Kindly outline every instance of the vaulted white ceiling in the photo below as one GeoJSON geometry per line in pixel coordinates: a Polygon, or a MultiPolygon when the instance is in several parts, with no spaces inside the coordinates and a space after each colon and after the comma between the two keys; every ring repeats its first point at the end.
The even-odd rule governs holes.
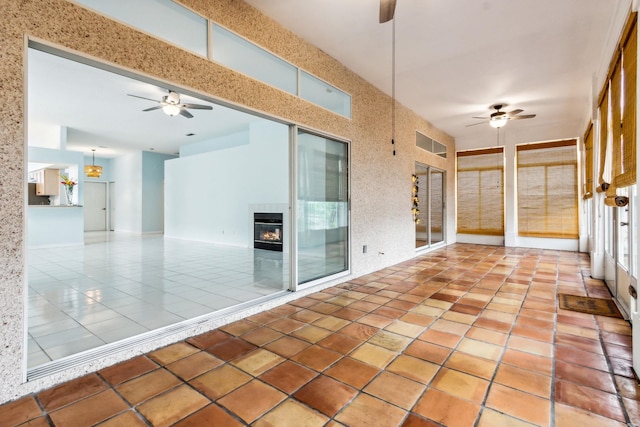
{"type": "MultiPolygon", "coordinates": [[[[523,109],[525,114],[537,114],[535,119],[511,121],[501,131],[501,142],[515,143],[582,136],[590,116],[592,91],[598,91],[631,4],[630,0],[397,0],[395,16],[396,82],[395,96],[399,101],[454,137],[460,149],[496,145],[496,131],[487,124],[468,127],[478,121],[471,116],[488,116],[491,104],[507,103],[506,110],[523,109]]],[[[254,7],[324,51],[386,93],[392,94],[392,22],[378,23],[378,0],[246,0],[254,7]]]]}

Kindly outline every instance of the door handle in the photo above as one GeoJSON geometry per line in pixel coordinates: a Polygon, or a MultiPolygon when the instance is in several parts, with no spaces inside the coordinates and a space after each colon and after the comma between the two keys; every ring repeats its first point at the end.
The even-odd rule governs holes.
{"type": "Polygon", "coordinates": [[[620,226],[628,226],[628,222],[620,222],[620,226]]]}
{"type": "Polygon", "coordinates": [[[106,208],[102,208],[101,210],[106,210],[106,208]]]}

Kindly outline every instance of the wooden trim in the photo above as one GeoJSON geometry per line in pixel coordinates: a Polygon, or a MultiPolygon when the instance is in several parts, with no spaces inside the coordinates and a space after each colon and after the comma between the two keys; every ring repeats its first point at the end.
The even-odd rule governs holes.
{"type": "Polygon", "coordinates": [[[476,150],[472,150],[460,151],[456,152],[456,157],[476,156],[480,155],[493,154],[497,154],[505,152],[503,147],[495,147],[497,148],[480,149],[476,150]]]}
{"type": "Polygon", "coordinates": [[[536,150],[541,149],[562,147],[569,146],[576,146],[578,140],[574,139],[569,139],[571,140],[554,141],[539,143],[531,143],[519,145],[516,146],[516,151],[536,150]]]}

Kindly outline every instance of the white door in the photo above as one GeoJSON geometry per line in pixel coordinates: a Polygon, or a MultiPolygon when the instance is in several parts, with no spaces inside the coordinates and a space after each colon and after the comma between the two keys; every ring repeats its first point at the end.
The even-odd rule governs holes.
{"type": "Polygon", "coordinates": [[[107,200],[106,183],[102,182],[84,182],[84,231],[106,231],[107,219],[107,212],[106,208],[107,204],[107,200]]]}

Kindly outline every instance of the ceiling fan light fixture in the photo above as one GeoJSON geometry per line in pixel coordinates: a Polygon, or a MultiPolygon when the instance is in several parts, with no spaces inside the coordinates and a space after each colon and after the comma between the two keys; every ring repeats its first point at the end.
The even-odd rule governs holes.
{"type": "Polygon", "coordinates": [[[103,172],[103,168],[100,166],[95,165],[95,149],[92,149],[93,154],[93,158],[92,165],[85,165],[84,170],[85,174],[89,177],[99,178],[103,172]]]}
{"type": "Polygon", "coordinates": [[[499,128],[505,126],[508,120],[508,118],[504,115],[503,115],[496,117],[492,117],[489,122],[490,126],[494,128],[499,128]]]}
{"type": "Polygon", "coordinates": [[[162,106],[162,109],[164,113],[168,115],[173,117],[179,114],[181,109],[178,105],[172,104],[167,104],[162,106]]]}

